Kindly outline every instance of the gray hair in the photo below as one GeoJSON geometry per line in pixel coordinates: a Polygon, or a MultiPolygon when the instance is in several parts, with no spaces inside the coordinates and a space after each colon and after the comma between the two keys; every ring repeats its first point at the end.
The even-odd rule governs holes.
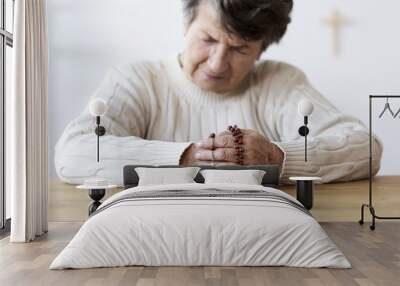
{"type": "Polygon", "coordinates": [[[185,23],[188,27],[193,22],[197,15],[197,9],[203,1],[207,1],[215,7],[219,16],[222,25],[228,33],[235,34],[245,40],[254,41],[263,40],[264,50],[271,44],[279,42],[286,32],[288,24],[291,22],[290,14],[293,7],[293,0],[182,0],[185,23]]]}

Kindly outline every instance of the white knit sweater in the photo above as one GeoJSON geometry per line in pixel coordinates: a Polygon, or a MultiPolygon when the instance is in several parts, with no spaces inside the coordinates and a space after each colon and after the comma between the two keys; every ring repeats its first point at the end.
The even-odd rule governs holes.
{"type": "MultiPolygon", "coordinates": [[[[105,99],[108,104],[108,110],[102,120],[102,124],[106,129],[106,135],[100,138],[100,163],[96,163],[96,137],[94,133],[95,121],[86,108],[82,114],[68,125],[56,146],[55,155],[55,164],[57,173],[62,180],[69,183],[81,183],[85,179],[96,175],[122,186],[122,169],[126,164],[178,165],[181,155],[190,144],[207,137],[213,132],[217,133],[226,130],[227,126],[235,124],[242,128],[254,129],[276,144],[284,151],[285,157],[281,175],[283,183],[290,176],[310,175],[323,177],[323,182],[338,180],[344,181],[366,177],[368,173],[368,130],[359,120],[341,113],[311,86],[303,72],[292,66],[281,62],[263,61],[256,65],[239,90],[233,93],[220,94],[204,91],[187,79],[180,67],[177,58],[174,57],[164,61],[135,63],[115,68],[110,71],[92,98],[97,97],[105,99]],[[309,120],[308,162],[304,163],[304,138],[298,134],[298,128],[303,124],[303,118],[297,113],[297,104],[303,97],[314,103],[314,111],[309,120]]],[[[374,138],[373,173],[378,172],[382,151],[382,146],[378,139],[374,138]]]]}

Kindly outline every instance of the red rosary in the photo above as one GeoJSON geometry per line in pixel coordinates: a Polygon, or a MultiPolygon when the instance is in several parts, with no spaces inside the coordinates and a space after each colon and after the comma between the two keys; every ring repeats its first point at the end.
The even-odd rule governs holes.
{"type": "Polygon", "coordinates": [[[231,133],[234,138],[234,143],[235,153],[237,161],[238,164],[243,165],[244,155],[243,140],[243,135],[240,129],[240,128],[237,127],[237,125],[233,125],[235,126],[230,126],[226,129],[231,132],[231,133]]]}

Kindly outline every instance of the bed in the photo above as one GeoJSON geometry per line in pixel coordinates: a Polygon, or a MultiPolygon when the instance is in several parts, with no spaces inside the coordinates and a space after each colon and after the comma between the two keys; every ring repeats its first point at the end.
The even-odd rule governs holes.
{"type": "Polygon", "coordinates": [[[50,265],[50,269],[110,267],[141,265],[148,266],[276,266],[309,267],[350,268],[350,263],[309,212],[294,198],[278,189],[263,185],[188,183],[129,187],[106,200],[84,224],[72,240],[50,265]]]}

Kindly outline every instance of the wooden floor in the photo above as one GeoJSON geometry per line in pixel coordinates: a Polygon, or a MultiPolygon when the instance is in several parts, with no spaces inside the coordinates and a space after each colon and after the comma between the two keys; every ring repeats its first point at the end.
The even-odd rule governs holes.
{"type": "MultiPolygon", "coordinates": [[[[80,227],[87,216],[87,207],[89,200],[85,191],[75,189],[70,186],[54,182],[51,185],[49,197],[49,233],[30,244],[10,244],[7,238],[0,241],[0,286],[13,285],[130,285],[166,285],[170,286],[193,285],[325,285],[400,285],[400,222],[379,221],[375,231],[370,231],[367,224],[362,226],[358,224],[360,203],[367,202],[368,186],[366,181],[339,184],[317,185],[315,193],[315,206],[312,212],[331,238],[344,253],[354,267],[348,270],[332,269],[310,269],[279,267],[131,267],[102,269],[49,271],[48,267],[51,262],[70,240],[80,227]]],[[[400,177],[378,177],[374,183],[376,190],[375,199],[378,215],[400,215],[400,177]]],[[[284,187],[285,192],[293,194],[293,187],[284,187]]]]}
{"type": "Polygon", "coordinates": [[[49,264],[68,242],[80,227],[82,223],[50,223],[50,232],[42,238],[29,244],[9,244],[7,239],[0,241],[0,285],[4,286],[31,285],[65,285],[69,286],[80,285],[131,285],[142,286],[165,285],[169,286],[190,285],[224,285],[231,286],[240,285],[247,286],[258,285],[330,285],[380,285],[384,286],[399,285],[400,269],[400,223],[391,222],[379,224],[375,232],[370,231],[367,226],[361,226],[355,223],[344,222],[340,223],[322,223],[323,228],[344,253],[352,264],[353,268],[348,270],[334,269],[311,269],[280,267],[133,267],[80,270],[48,270],[49,264]]]}

